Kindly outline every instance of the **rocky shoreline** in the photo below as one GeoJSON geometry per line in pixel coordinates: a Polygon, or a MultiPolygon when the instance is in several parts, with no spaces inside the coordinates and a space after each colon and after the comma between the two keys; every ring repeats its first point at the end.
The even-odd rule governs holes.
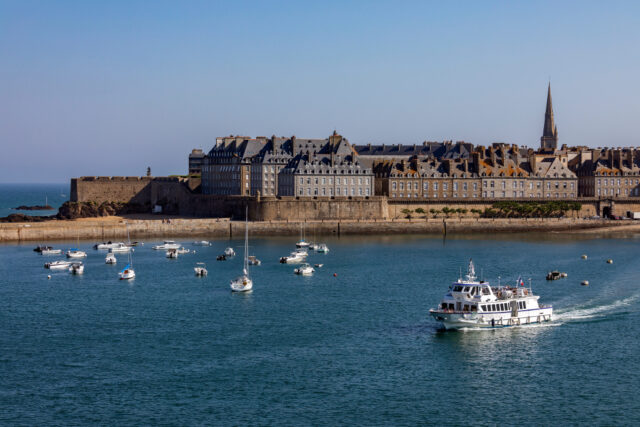
{"type": "MultiPolygon", "coordinates": [[[[148,215],[133,215],[126,217],[111,217],[70,220],[54,220],[28,223],[22,222],[0,224],[0,242],[74,240],[78,238],[95,241],[102,241],[127,238],[127,224],[132,239],[191,237],[226,238],[235,238],[243,235],[244,222],[218,218],[161,218],[148,215]]],[[[546,233],[552,232],[563,233],[591,233],[589,235],[627,232],[632,233],[640,232],[640,225],[626,221],[590,220],[561,218],[557,219],[509,219],[462,218],[458,219],[427,219],[384,221],[317,221],[305,222],[308,233],[312,230],[319,235],[392,235],[396,234],[457,235],[468,233],[525,233],[529,232],[546,233]]],[[[250,222],[249,227],[251,236],[297,236],[300,231],[301,222],[276,221],[250,222]]]]}

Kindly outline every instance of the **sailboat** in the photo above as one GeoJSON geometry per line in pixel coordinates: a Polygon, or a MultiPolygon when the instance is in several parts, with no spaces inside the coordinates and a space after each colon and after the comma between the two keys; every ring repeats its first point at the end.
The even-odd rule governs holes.
{"type": "MultiPolygon", "coordinates": [[[[119,276],[120,280],[127,280],[134,279],[135,277],[135,270],[133,269],[132,252],[133,251],[129,251],[128,254],[128,263],[126,267],[119,273],[119,276]]],[[[127,225],[127,231],[128,243],[130,246],[130,239],[129,235],[128,224],[127,225]]]]}
{"type": "Polygon", "coordinates": [[[230,285],[232,292],[246,292],[252,290],[253,282],[249,275],[248,250],[248,209],[247,207],[245,218],[245,234],[244,257],[243,274],[235,279],[231,281],[230,285]]]}
{"type": "Polygon", "coordinates": [[[309,243],[305,241],[304,230],[304,223],[302,223],[301,226],[301,237],[300,241],[296,243],[296,247],[301,249],[305,249],[309,247],[310,245],[309,243]]]}

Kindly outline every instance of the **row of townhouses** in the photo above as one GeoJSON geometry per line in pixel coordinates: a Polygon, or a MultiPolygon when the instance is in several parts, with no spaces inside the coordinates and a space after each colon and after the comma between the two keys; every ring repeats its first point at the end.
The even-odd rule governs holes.
{"type": "Polygon", "coordinates": [[[604,149],[558,147],[558,134],[553,114],[551,94],[549,87],[542,138],[538,150],[495,142],[488,147],[462,142],[428,142],[412,145],[354,145],[336,132],[324,139],[302,139],[293,137],[255,137],[232,136],[217,138],[215,146],[207,153],[195,149],[189,157],[189,174],[202,173],[202,193],[217,195],[324,197],[364,197],[379,195],[399,200],[424,199],[572,199],[579,197],[640,197],[640,150],[632,148],[604,149]]]}

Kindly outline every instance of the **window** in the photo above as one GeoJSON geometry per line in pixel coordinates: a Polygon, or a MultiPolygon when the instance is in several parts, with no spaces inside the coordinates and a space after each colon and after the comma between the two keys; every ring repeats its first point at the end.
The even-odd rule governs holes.
{"type": "Polygon", "coordinates": [[[423,185],[423,190],[426,191],[429,189],[429,184],[428,182],[424,182],[423,185]]]}
{"type": "Polygon", "coordinates": [[[468,188],[468,185],[465,181],[465,183],[463,183],[463,189],[465,192],[468,188]]]}
{"type": "Polygon", "coordinates": [[[477,187],[477,183],[475,181],[473,184],[473,190],[476,191],[478,186],[477,187]]]}
{"type": "Polygon", "coordinates": [[[448,190],[448,183],[443,183],[443,186],[442,187],[444,191],[448,190]]]}
{"type": "Polygon", "coordinates": [[[458,189],[458,184],[459,183],[455,182],[453,184],[453,191],[457,191],[458,189]]]}
{"type": "Polygon", "coordinates": [[[351,179],[351,185],[355,185],[355,179],[353,176],[351,179]]]}
{"type": "MultiPolygon", "coordinates": [[[[339,197],[340,193],[340,189],[338,186],[336,189],[336,195],[338,195],[339,197]]],[[[395,198],[395,195],[394,196],[395,198]]]]}
{"type": "Polygon", "coordinates": [[[366,191],[366,196],[369,196],[370,194],[370,189],[371,188],[367,187],[365,193],[366,191]]]}
{"type": "Polygon", "coordinates": [[[506,182],[503,180],[501,183],[501,188],[504,189],[506,188],[506,182]]]}
{"type": "Polygon", "coordinates": [[[418,190],[419,186],[418,182],[416,180],[414,183],[414,190],[418,190]]]}
{"type": "Polygon", "coordinates": [[[326,183],[326,178],[324,177],[321,179],[322,185],[325,185],[326,183]]]}
{"type": "MultiPolygon", "coordinates": [[[[396,182],[394,181],[392,181],[392,190],[396,190],[396,182]]],[[[339,178],[338,179],[339,181],[339,178]]]]}
{"type": "MultiPolygon", "coordinates": [[[[336,185],[341,185],[341,179],[338,177],[336,177],[336,185]]],[[[395,181],[393,184],[395,185],[395,181]]],[[[395,190],[395,187],[394,188],[395,190]]]]}
{"type": "Polygon", "coordinates": [[[326,194],[326,188],[323,187],[322,190],[322,195],[325,196],[326,194]]]}
{"type": "Polygon", "coordinates": [[[355,194],[355,188],[353,187],[351,187],[351,196],[354,196],[355,194]]]}
{"type": "Polygon", "coordinates": [[[433,189],[436,190],[438,190],[438,184],[436,181],[433,185],[433,189]]]}
{"type": "Polygon", "coordinates": [[[513,181],[512,185],[514,189],[517,189],[518,184],[517,181],[513,181]]]}

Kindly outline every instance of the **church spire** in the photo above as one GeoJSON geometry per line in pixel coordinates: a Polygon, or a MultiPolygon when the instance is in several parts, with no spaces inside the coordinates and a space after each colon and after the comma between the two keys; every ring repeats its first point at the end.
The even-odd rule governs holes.
{"type": "Polygon", "coordinates": [[[546,149],[556,149],[558,139],[557,128],[555,124],[553,111],[551,91],[549,82],[548,88],[547,101],[545,115],[544,125],[543,130],[543,134],[541,138],[541,148],[546,149]]]}

